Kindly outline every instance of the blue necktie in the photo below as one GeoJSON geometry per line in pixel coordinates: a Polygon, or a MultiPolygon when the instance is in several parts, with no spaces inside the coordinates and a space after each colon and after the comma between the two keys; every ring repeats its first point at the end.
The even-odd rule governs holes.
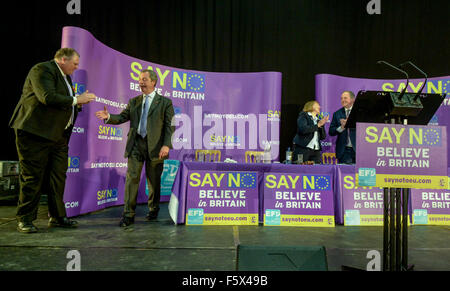
{"type": "Polygon", "coordinates": [[[147,134],[146,126],[147,124],[147,117],[150,105],[150,98],[144,95],[144,109],[141,116],[140,121],[140,129],[139,133],[144,139],[147,134]]]}

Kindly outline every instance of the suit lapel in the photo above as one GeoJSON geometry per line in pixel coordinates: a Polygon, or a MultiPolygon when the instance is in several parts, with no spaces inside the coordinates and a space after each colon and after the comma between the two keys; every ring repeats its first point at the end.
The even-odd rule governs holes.
{"type": "MultiPolygon", "coordinates": [[[[53,64],[56,74],[57,75],[60,82],[62,82],[63,86],[64,87],[67,94],[68,95],[70,96],[71,95],[67,87],[66,81],[65,80],[61,73],[61,72],[58,66],[54,60],[52,60],[51,63],[53,64]]],[[[75,95],[72,88],[73,89],[70,76],[67,76],[68,81],[72,91],[73,95],[74,97],[75,95]]]]}
{"type": "Polygon", "coordinates": [[[341,115],[342,117],[340,118],[345,119],[346,119],[346,112],[344,107],[342,107],[341,110],[341,115]]]}
{"type": "Polygon", "coordinates": [[[149,109],[148,115],[149,117],[158,105],[161,100],[161,96],[160,95],[156,93],[151,105],[149,109]]]}
{"type": "Polygon", "coordinates": [[[75,92],[71,78],[68,74],[67,76],[66,76],[69,83],[70,87],[71,88],[73,96],[75,96],[75,92]]]}
{"type": "Polygon", "coordinates": [[[136,119],[138,123],[139,124],[142,111],[143,95],[141,95],[137,97],[136,102],[135,111],[134,113],[136,117],[136,119]]]}
{"type": "Polygon", "coordinates": [[[314,120],[312,116],[308,113],[306,113],[307,116],[309,121],[309,125],[314,125],[314,120]]]}

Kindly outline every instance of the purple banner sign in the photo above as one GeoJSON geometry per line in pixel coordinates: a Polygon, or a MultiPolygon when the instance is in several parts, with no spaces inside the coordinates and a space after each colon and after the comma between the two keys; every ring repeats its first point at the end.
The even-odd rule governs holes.
{"type": "MultiPolygon", "coordinates": [[[[447,189],[443,190],[421,189],[420,190],[414,189],[411,190],[411,200],[413,217],[413,224],[436,225],[450,225],[450,178],[449,176],[447,189]]],[[[450,173],[450,167],[447,172],[450,173]]]]}
{"type": "MultiPolygon", "coordinates": [[[[319,74],[315,76],[316,96],[316,100],[321,104],[321,108],[325,114],[329,114],[331,123],[331,118],[334,112],[341,108],[340,97],[343,91],[352,91],[356,94],[362,90],[395,91],[399,92],[405,88],[405,80],[387,80],[375,79],[353,78],[327,74],[319,74]]],[[[440,107],[428,124],[433,125],[447,126],[447,137],[450,133],[450,75],[441,77],[429,78],[423,92],[426,93],[446,93],[447,95],[440,107]]],[[[326,139],[322,141],[323,152],[335,152],[335,147],[336,137],[332,137],[328,135],[326,139]]],[[[410,79],[408,85],[407,92],[418,92],[423,84],[424,79],[410,79]]],[[[330,123],[325,126],[328,133],[330,123]]],[[[447,156],[450,156],[450,149],[447,149],[447,156]]]]}
{"type": "Polygon", "coordinates": [[[388,124],[357,123],[356,130],[356,170],[358,174],[358,186],[373,186],[391,188],[445,189],[447,188],[447,135],[446,127],[438,126],[394,125],[388,124]]]}
{"type": "Polygon", "coordinates": [[[354,166],[342,167],[337,168],[339,172],[336,178],[340,180],[338,184],[340,188],[339,191],[342,196],[343,221],[346,226],[356,225],[367,226],[378,226],[383,225],[383,189],[378,187],[358,187],[356,179],[355,170],[354,166]]]}
{"type": "Polygon", "coordinates": [[[186,225],[258,225],[258,206],[259,202],[258,195],[258,172],[252,172],[212,171],[193,171],[189,173],[188,182],[188,188],[186,221],[186,225]]]}
{"type": "Polygon", "coordinates": [[[334,227],[333,184],[333,177],[330,175],[305,175],[294,173],[265,173],[264,178],[264,226],[301,226],[324,227],[334,227]]]}
{"type": "MultiPolygon", "coordinates": [[[[79,67],[72,77],[77,95],[89,90],[97,96],[95,101],[84,107],[77,120],[69,146],[69,166],[65,194],[68,216],[74,216],[112,206],[123,204],[124,186],[128,160],[123,157],[130,123],[114,126],[105,124],[95,117],[95,112],[101,110],[105,105],[110,113],[118,114],[126,107],[130,99],[141,94],[138,83],[140,70],[151,68],[158,74],[157,92],[172,100],[176,116],[171,122],[176,128],[172,141],[174,149],[170,153],[170,159],[179,160],[194,160],[196,149],[221,149],[223,159],[230,158],[241,162],[245,161],[245,150],[263,150],[268,142],[271,146],[271,160],[278,160],[280,115],[281,109],[281,72],[245,73],[216,73],[196,71],[170,67],[130,57],[106,46],[93,37],[88,31],[75,27],[64,27],[62,35],[62,47],[71,47],[77,50],[81,56],[79,67]]],[[[147,202],[143,176],[137,203],[147,202]]]]}

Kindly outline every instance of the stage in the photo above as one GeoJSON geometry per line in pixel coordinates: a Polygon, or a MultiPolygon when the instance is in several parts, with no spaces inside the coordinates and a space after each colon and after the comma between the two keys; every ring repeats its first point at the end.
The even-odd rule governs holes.
{"type": "MultiPolygon", "coordinates": [[[[236,248],[238,244],[247,245],[284,246],[325,246],[327,254],[328,266],[329,271],[340,271],[342,265],[365,269],[369,261],[366,257],[368,251],[376,250],[382,253],[382,227],[373,226],[367,227],[337,225],[333,228],[298,227],[256,226],[197,226],[175,225],[169,216],[167,203],[163,203],[158,220],[154,222],[145,221],[146,205],[138,205],[135,224],[127,228],[119,228],[118,224],[122,210],[121,206],[106,209],[74,218],[79,222],[79,227],[75,230],[47,228],[47,205],[41,205],[35,225],[40,229],[37,234],[23,234],[16,231],[15,206],[0,206],[0,271],[37,270],[65,271],[70,259],[65,258],[70,250],[78,250],[81,256],[81,271],[234,271],[236,263],[236,248]]],[[[448,242],[450,226],[416,226],[409,227],[409,263],[415,265],[415,270],[438,271],[450,270],[450,249],[448,242]]]]}

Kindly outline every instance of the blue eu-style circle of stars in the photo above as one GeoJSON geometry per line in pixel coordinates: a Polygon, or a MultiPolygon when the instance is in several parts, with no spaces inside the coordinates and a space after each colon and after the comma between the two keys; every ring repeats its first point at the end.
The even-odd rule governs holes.
{"type": "Polygon", "coordinates": [[[241,177],[241,182],[244,187],[251,187],[255,185],[256,183],[256,179],[254,175],[247,173],[241,177]]]}
{"type": "Polygon", "coordinates": [[[429,145],[436,145],[438,142],[439,144],[440,137],[438,131],[434,129],[427,129],[424,136],[425,140],[425,142],[429,145]]]}
{"type": "Polygon", "coordinates": [[[449,94],[450,92],[450,80],[446,80],[448,81],[442,82],[444,83],[443,86],[443,93],[445,93],[449,94]]]}
{"type": "Polygon", "coordinates": [[[77,168],[80,164],[80,158],[78,157],[72,157],[71,160],[71,165],[69,165],[73,168],[77,168]]]}
{"type": "Polygon", "coordinates": [[[189,76],[188,81],[188,85],[192,91],[201,91],[204,86],[204,80],[201,75],[195,74],[193,74],[189,76]]]}
{"type": "Polygon", "coordinates": [[[323,176],[319,176],[316,180],[316,186],[318,189],[323,190],[328,189],[329,185],[330,187],[330,180],[323,176]]]}

